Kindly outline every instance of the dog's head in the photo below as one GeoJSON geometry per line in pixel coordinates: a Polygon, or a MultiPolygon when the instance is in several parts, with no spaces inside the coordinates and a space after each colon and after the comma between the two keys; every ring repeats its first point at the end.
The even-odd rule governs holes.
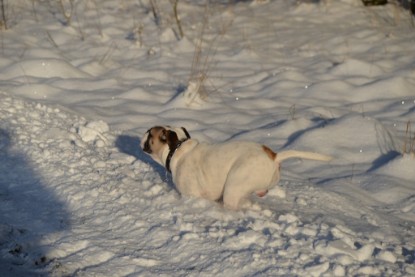
{"type": "Polygon", "coordinates": [[[165,160],[169,152],[173,151],[177,148],[179,144],[191,137],[184,127],[157,126],[156,126],[149,129],[144,135],[141,141],[141,147],[143,151],[150,155],[153,159],[165,167],[165,160]]]}

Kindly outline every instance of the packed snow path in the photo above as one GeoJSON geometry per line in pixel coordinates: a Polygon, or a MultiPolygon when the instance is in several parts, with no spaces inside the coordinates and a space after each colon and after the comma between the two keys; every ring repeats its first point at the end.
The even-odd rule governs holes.
{"type": "Polygon", "coordinates": [[[270,276],[292,274],[316,276],[323,274],[340,276],[360,274],[406,276],[415,274],[413,224],[400,220],[390,220],[386,215],[391,211],[360,205],[359,199],[350,200],[333,192],[327,192],[305,181],[283,181],[282,185],[287,191],[287,197],[280,190],[272,191],[265,200],[253,198],[252,209],[236,212],[224,209],[220,204],[198,199],[180,197],[163,175],[146,163],[138,147],[139,140],[131,136],[113,134],[104,121],[91,121],[39,103],[30,103],[3,95],[0,104],[0,210],[0,263],[2,276],[26,276],[30,274],[57,276],[115,276],[138,275],[153,276],[209,275],[236,276],[262,274],[270,276]]]}

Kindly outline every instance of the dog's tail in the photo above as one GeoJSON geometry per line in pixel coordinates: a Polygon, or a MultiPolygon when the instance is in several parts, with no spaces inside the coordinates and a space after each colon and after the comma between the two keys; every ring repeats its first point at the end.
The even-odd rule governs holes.
{"type": "Polygon", "coordinates": [[[292,150],[286,150],[288,151],[279,152],[276,157],[276,161],[281,162],[284,160],[292,158],[300,158],[313,160],[324,161],[328,161],[332,160],[332,157],[322,154],[312,152],[308,152],[292,150]]]}

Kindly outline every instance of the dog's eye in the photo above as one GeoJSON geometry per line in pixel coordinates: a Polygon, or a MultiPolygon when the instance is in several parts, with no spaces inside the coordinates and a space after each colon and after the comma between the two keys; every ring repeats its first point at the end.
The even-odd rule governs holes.
{"type": "Polygon", "coordinates": [[[161,142],[166,143],[167,141],[167,136],[168,134],[166,130],[163,130],[162,133],[161,133],[159,138],[161,142]]]}

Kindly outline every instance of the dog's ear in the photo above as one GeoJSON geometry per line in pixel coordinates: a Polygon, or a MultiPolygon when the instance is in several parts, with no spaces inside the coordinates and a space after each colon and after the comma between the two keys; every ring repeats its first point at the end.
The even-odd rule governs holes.
{"type": "Polygon", "coordinates": [[[166,132],[167,142],[168,144],[170,149],[176,149],[178,144],[179,144],[179,140],[176,132],[172,131],[173,130],[169,130],[166,132]]]}
{"type": "Polygon", "coordinates": [[[182,127],[181,128],[185,134],[188,139],[192,138],[190,136],[190,135],[186,129],[187,128],[182,127]]]}

